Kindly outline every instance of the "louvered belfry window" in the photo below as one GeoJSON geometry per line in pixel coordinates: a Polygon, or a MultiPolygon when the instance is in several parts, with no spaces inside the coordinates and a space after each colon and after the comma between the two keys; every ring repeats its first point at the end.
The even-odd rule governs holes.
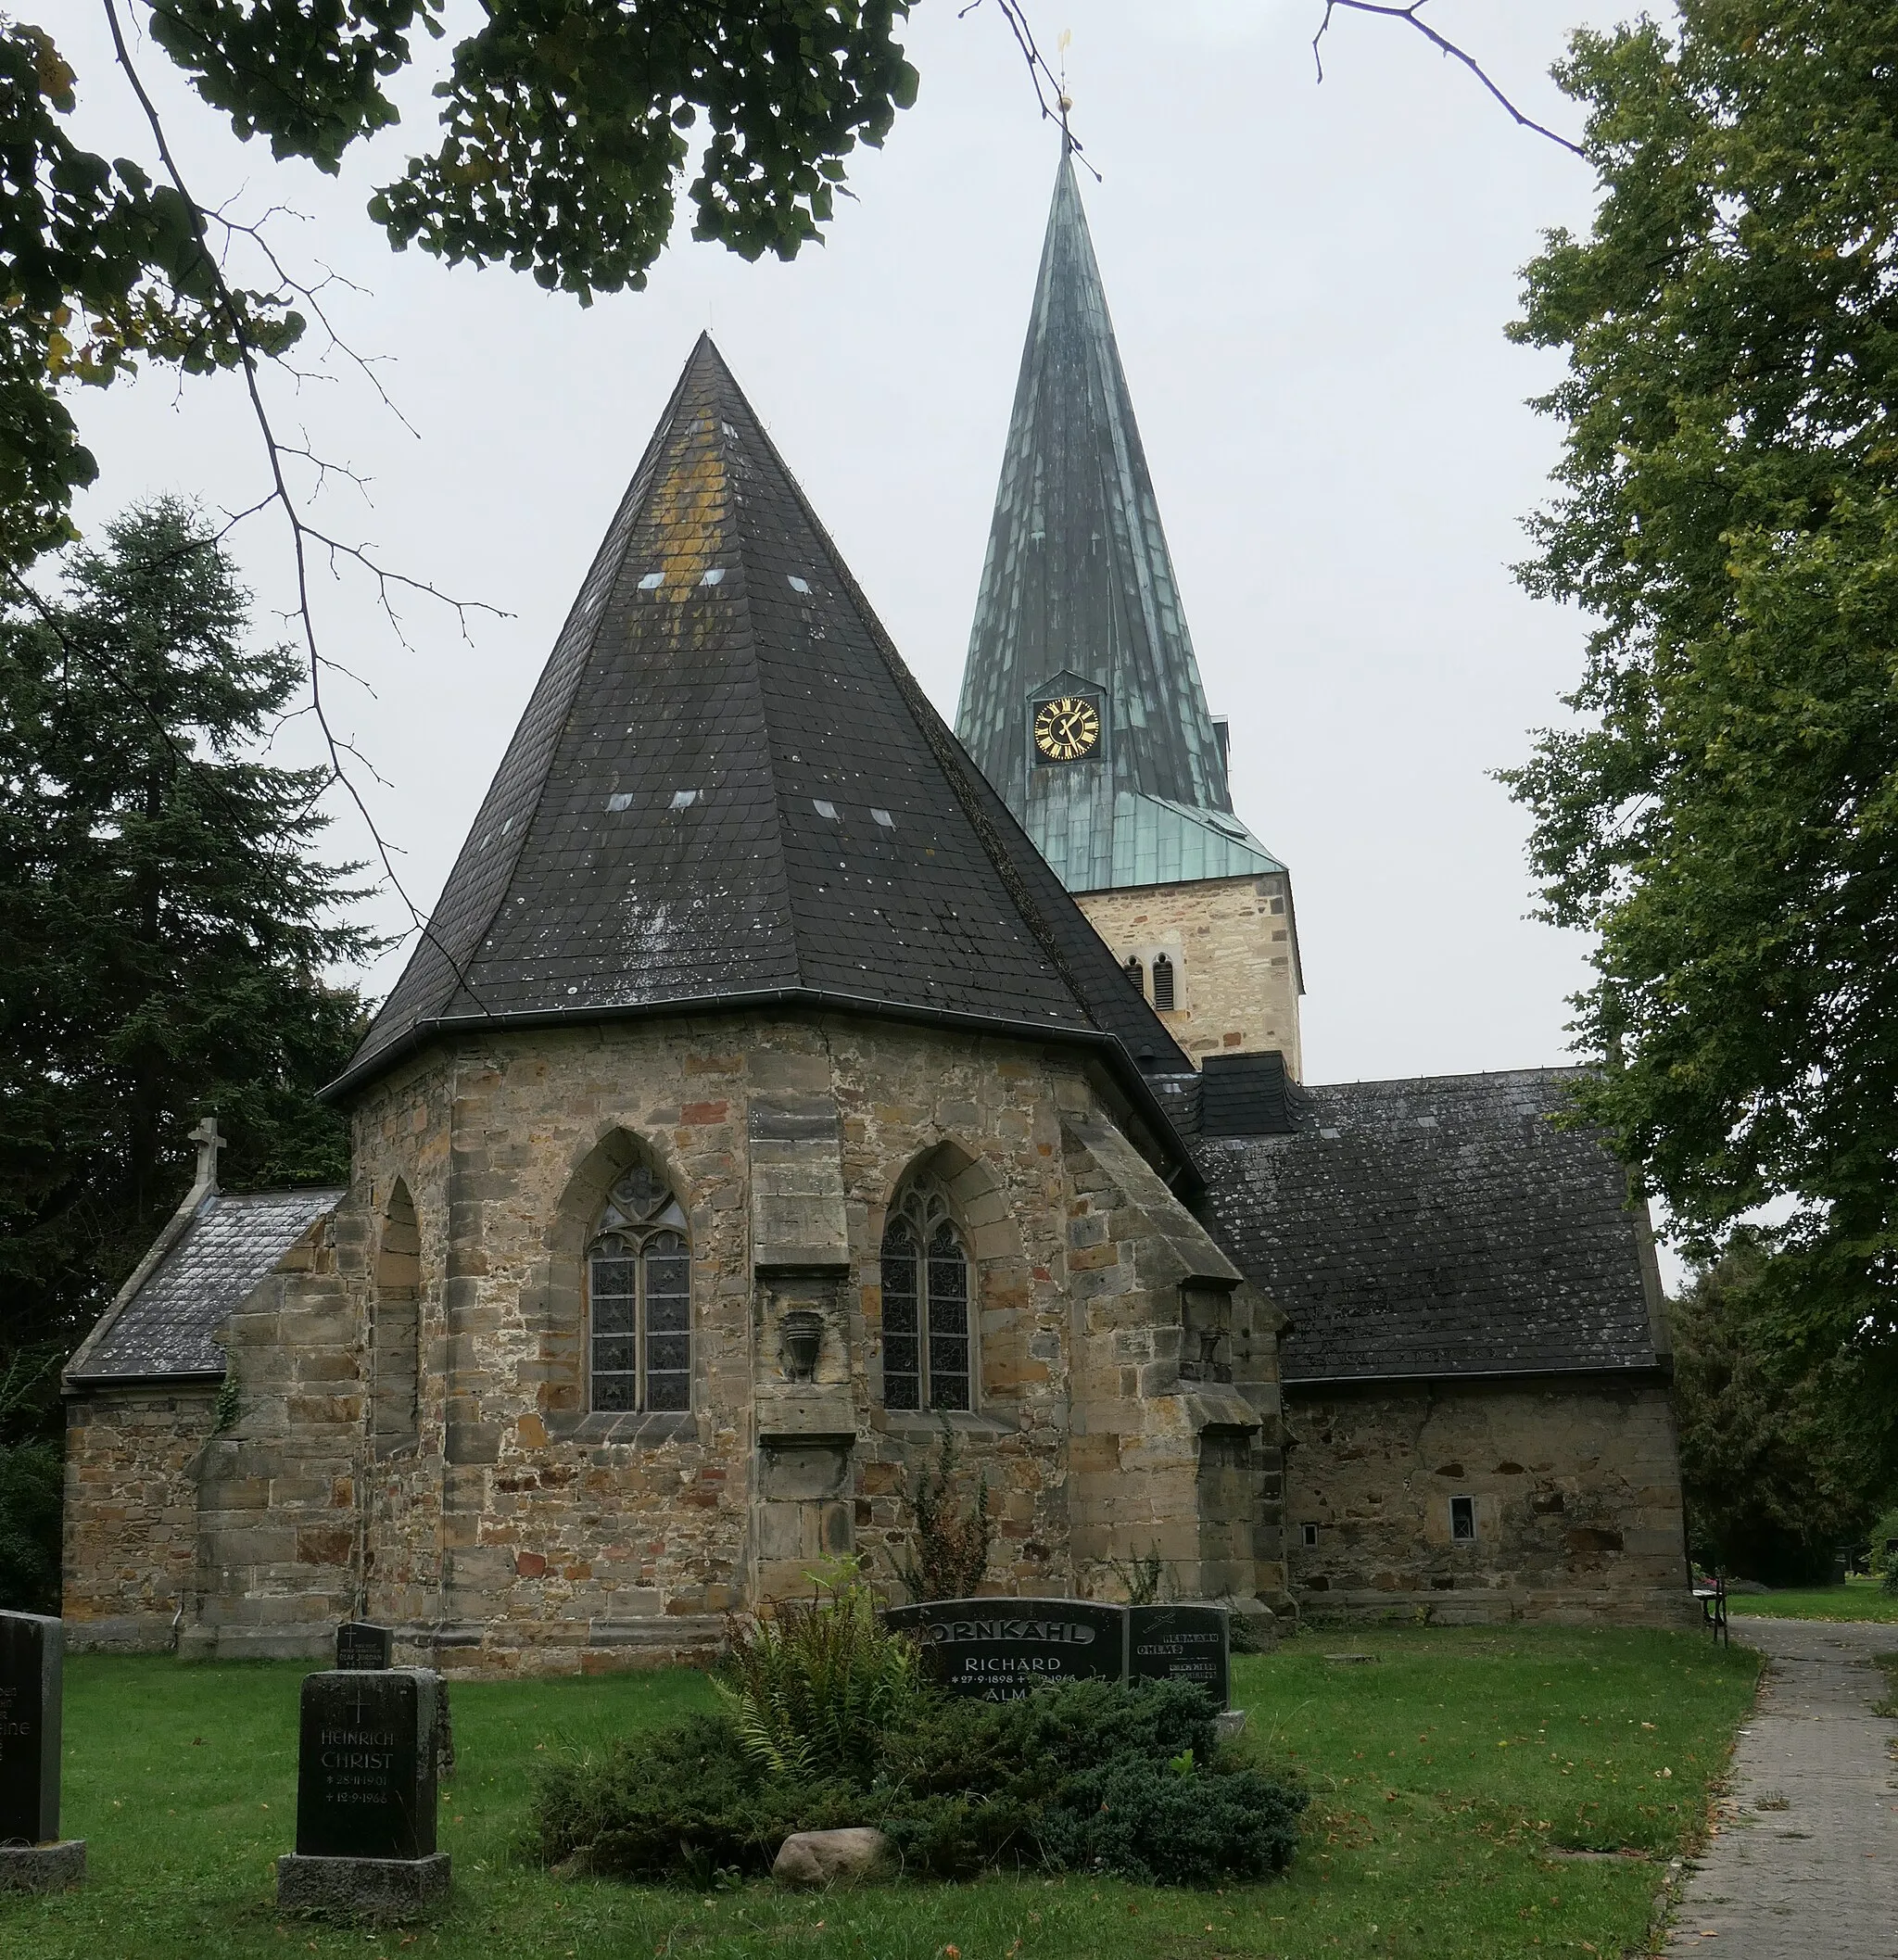
{"type": "Polygon", "coordinates": [[[665,1183],[645,1166],[635,1166],[615,1182],[601,1212],[588,1255],[590,1408],[599,1412],[686,1411],[690,1406],[690,1265],[686,1216],[665,1183]]]}
{"type": "Polygon", "coordinates": [[[1144,994],[1145,991],[1144,964],[1136,954],[1128,957],[1124,964],[1124,969],[1133,987],[1144,994]]]}
{"type": "Polygon", "coordinates": [[[942,1193],[928,1180],[917,1180],[893,1203],[881,1247],[884,1402],[892,1410],[968,1410],[972,1409],[972,1351],[970,1265],[962,1238],[942,1193]]]}
{"type": "Polygon", "coordinates": [[[1158,1010],[1170,1011],[1175,1007],[1175,975],[1173,964],[1167,954],[1158,954],[1154,959],[1152,971],[1153,984],[1153,1005],[1158,1010]]]}

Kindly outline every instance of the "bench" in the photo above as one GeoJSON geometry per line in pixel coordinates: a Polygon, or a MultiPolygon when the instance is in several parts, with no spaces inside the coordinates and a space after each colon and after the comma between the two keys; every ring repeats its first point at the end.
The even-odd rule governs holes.
{"type": "Polygon", "coordinates": [[[1711,1582],[1702,1582],[1692,1586],[1692,1595],[1701,1605],[1704,1623],[1710,1627],[1714,1643],[1717,1647],[1724,1638],[1730,1647],[1730,1631],[1728,1625],[1727,1581],[1723,1571],[1715,1574],[1711,1582]]]}

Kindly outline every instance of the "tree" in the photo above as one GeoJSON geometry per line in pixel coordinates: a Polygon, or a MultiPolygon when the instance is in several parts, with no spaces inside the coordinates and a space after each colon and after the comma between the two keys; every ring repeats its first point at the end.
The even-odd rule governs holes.
{"type": "Polygon", "coordinates": [[[1520,340],[1568,351],[1568,373],[1539,405],[1566,424],[1556,500],[1536,522],[1527,588],[1580,604],[1595,617],[1573,726],[1542,734],[1530,763],[1509,778],[1534,817],[1533,854],[1550,917],[1598,933],[1597,983],[1579,1004],[1582,1039],[1617,1063],[1585,1082],[1580,1106],[1663,1199],[1689,1248],[1710,1256],[1742,1220],[1771,1206],[1754,1295],[1774,1329],[1814,1367],[1840,1356],[1879,1417],[1888,1461],[1898,1449],[1898,13],[1854,0],[1684,0],[1674,37],[1653,22],[1575,38],[1560,82],[1588,107],[1584,146],[1603,185],[1591,234],[1551,234],[1528,272],[1520,340]]]}
{"type": "Polygon", "coordinates": [[[1810,1363],[1785,1345],[1759,1286],[1768,1258],[1750,1236],[1742,1236],[1719,1261],[1702,1270],[1672,1306],[1675,1344],[1675,1389],[1683,1484],[1692,1550],[1704,1566],[1781,1586],[1824,1579],[1839,1549],[1862,1536],[1878,1510],[1880,1473],[1879,1440],[1863,1419],[1870,1399],[1853,1377],[1864,1361],[1843,1351],[1810,1363]]]}
{"type": "MultiPolygon", "coordinates": [[[[492,0],[478,29],[457,43],[443,82],[440,142],[374,196],[371,212],[399,248],[413,244],[451,262],[501,260],[580,297],[641,285],[670,233],[695,133],[706,137],[690,186],[696,233],[754,259],[768,249],[788,259],[829,220],[847,157],[859,140],[878,145],[917,82],[894,37],[909,0],[492,0]]],[[[103,386],[145,359],[203,373],[282,354],[304,334],[310,296],[266,258],[272,278],[259,290],[226,281],[220,253],[243,229],[192,198],[134,67],[118,0],[105,0],[116,44],[150,119],[168,180],[76,145],[63,123],[75,108],[75,75],[43,26],[0,19],[0,567],[19,566],[71,536],[70,499],[97,474],[60,394],[71,381],[103,386]]],[[[416,33],[440,37],[444,0],[151,0],[150,35],[239,134],[335,172],[351,144],[399,120],[387,86],[414,58],[416,33]]]]}
{"type": "Polygon", "coordinates": [[[315,805],[325,772],[271,767],[255,757],[302,672],[289,651],[247,644],[246,597],[207,525],[183,504],[164,500],[110,524],[103,548],[71,556],[63,602],[0,606],[0,1378],[24,1351],[62,1353],[108,1300],[191,1182],[186,1129],[212,1107],[231,1140],[222,1170],[234,1187],[346,1179],[348,1128],[312,1092],[346,1064],[363,1019],[359,996],[323,980],[327,965],[361,958],[373,942],[337,914],[352,898],[348,867],[324,867],[307,854],[328,820],[315,805]]]}
{"type": "MultiPolygon", "coordinates": [[[[449,51],[436,143],[372,196],[370,213],[398,249],[413,245],[449,262],[505,263],[588,303],[596,292],[640,287],[672,232],[682,190],[695,208],[693,234],[753,259],[769,251],[788,259],[822,234],[857,144],[879,145],[918,84],[896,36],[915,0],[485,0],[480,25],[449,51]]],[[[288,274],[258,228],[198,200],[183,177],[127,33],[133,0],[102,0],[120,61],[149,123],[159,171],[82,149],[66,134],[77,79],[45,27],[0,16],[0,579],[71,537],[70,499],[97,474],[62,397],[71,383],[103,386],[146,360],[196,373],[240,367],[253,386],[259,362],[287,353],[323,310],[317,291],[288,274]],[[253,245],[260,286],[226,273],[228,247],[253,245]]],[[[417,36],[442,38],[445,0],[146,0],[151,39],[238,134],[335,173],[351,145],[400,120],[389,88],[417,57],[417,36]]],[[[1421,17],[1426,0],[1315,0],[1314,55],[1340,11],[1397,22],[1466,68],[1518,123],[1574,147],[1520,112],[1474,59],[1421,17]]],[[[1044,117],[1067,116],[1058,78],[1036,44],[1022,0],[993,0],[1021,52],[1044,117]]]]}

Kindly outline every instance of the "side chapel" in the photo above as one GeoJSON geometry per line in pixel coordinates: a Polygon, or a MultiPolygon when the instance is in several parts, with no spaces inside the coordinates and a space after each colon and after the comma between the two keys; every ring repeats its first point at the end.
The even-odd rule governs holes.
{"type": "Polygon", "coordinates": [[[844,1552],[889,1577],[902,1546],[904,1486],[948,1423],[987,1478],[999,1527],[986,1584],[998,1593],[1119,1596],[1118,1565],[1158,1555],[1175,1596],[1222,1600],[1263,1620],[1314,1608],[1468,1618],[1676,1618],[1687,1584],[1661,1299],[1644,1214],[1595,1140],[1556,1126],[1563,1071],[1310,1088],[1298,1051],[1299,956],[1289,873],[1233,813],[1226,728],[1208,715],[1070,164],[1062,156],[955,735],[926,701],[709,338],[696,346],[509,745],[426,931],[333,1096],[354,1125],[347,1190],[223,1193],[207,1122],[192,1192],[68,1368],[66,1623],[70,1644],[225,1655],[319,1653],[348,1616],[391,1622],[408,1651],[459,1669],[598,1669],[708,1654],[732,1612],[760,1609],[844,1552]]]}

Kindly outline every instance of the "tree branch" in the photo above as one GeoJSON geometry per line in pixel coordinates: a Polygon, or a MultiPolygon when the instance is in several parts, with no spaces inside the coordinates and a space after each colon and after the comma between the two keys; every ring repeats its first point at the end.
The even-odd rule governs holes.
{"type": "MultiPolygon", "coordinates": [[[[414,929],[437,948],[482,1013],[489,1012],[453,955],[434,933],[429,920],[410,896],[394,866],[391,850],[344,764],[344,754],[358,752],[333,729],[323,693],[323,669],[327,664],[320,651],[310,592],[309,548],[312,543],[328,551],[333,566],[339,556],[354,559],[376,580],[379,601],[399,638],[399,625],[389,596],[391,585],[404,587],[440,601],[454,611],[465,639],[469,613],[478,610],[500,617],[500,610],[478,601],[459,601],[427,584],[382,568],[364,550],[323,534],[305,522],[285,476],[285,449],[278,441],[259,386],[259,352],[205,233],[209,221],[255,236],[255,228],[234,225],[211,212],[192,195],[174,157],[158,110],[132,58],[116,0],[101,0],[117,57],[142,109],[172,186],[193,213],[198,244],[209,270],[217,304],[237,347],[250,406],[265,447],[272,489],[253,511],[274,502],[281,507],[291,534],[300,625],[306,650],[313,714],[324,743],[333,779],[345,790],[368,830],[387,883],[409,913],[414,929]]],[[[309,288],[285,281],[310,301],[335,345],[342,345],[309,288]]],[[[273,267],[276,257],[265,247],[273,267]]]]}
{"type": "Polygon", "coordinates": [[[1587,153],[1575,142],[1534,120],[1519,108],[1470,53],[1447,38],[1421,17],[1429,0],[1411,0],[1409,5],[1377,4],[1377,0],[1323,0],[1323,13],[1311,43],[1319,82],[1324,80],[1321,44],[1332,24],[1335,11],[1341,10],[1401,21],[1410,26],[1444,55],[1464,65],[1518,125],[1542,136],[1580,158],[1587,153]]]}
{"type": "MultiPolygon", "coordinates": [[[[1023,0],[993,0],[1013,34],[1022,55],[1035,91],[1043,120],[1060,122],[1069,152],[1078,157],[1098,183],[1104,181],[1100,172],[1084,155],[1082,144],[1073,135],[1069,123],[1069,101],[1066,94],[1062,77],[1056,72],[1040,50],[1026,15],[1023,0]],[[1051,90],[1055,103],[1051,107],[1049,95],[1051,90]]],[[[968,0],[958,13],[958,19],[965,19],[984,4],[984,0],[968,0]]]]}

